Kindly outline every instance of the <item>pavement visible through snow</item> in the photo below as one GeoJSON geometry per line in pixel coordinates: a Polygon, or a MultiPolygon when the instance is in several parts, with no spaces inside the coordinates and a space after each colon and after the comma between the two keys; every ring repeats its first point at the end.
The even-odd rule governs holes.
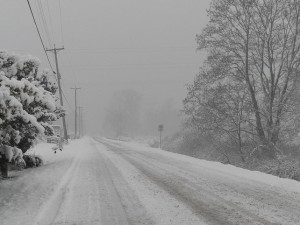
{"type": "Polygon", "coordinates": [[[0,181],[0,225],[45,225],[49,224],[58,225],[150,225],[154,224],[165,225],[267,225],[275,224],[290,225],[300,225],[300,183],[292,180],[282,179],[269,175],[245,170],[228,165],[196,159],[189,157],[147,147],[136,143],[116,141],[98,137],[99,138],[89,138],[73,141],[62,151],[54,155],[49,144],[40,144],[33,150],[44,157],[46,164],[41,167],[15,173],[14,178],[0,181]]]}

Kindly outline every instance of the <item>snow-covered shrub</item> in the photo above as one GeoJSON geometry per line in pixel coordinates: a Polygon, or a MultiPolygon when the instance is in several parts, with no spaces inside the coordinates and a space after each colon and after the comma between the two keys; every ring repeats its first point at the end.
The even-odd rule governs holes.
{"type": "Polygon", "coordinates": [[[158,148],[159,146],[159,141],[158,140],[154,140],[154,139],[150,141],[149,140],[148,145],[153,148],[158,148]]]}
{"type": "Polygon", "coordinates": [[[35,167],[36,165],[36,160],[34,156],[28,155],[24,155],[23,158],[26,163],[26,167],[29,168],[35,167]]]}
{"type": "Polygon", "coordinates": [[[24,155],[23,158],[26,163],[26,168],[38,167],[39,166],[43,164],[43,160],[38,156],[30,155],[24,155]]]}
{"type": "Polygon", "coordinates": [[[26,163],[24,159],[22,158],[24,157],[21,157],[17,158],[14,164],[18,170],[21,170],[26,168],[26,163]]]}
{"type": "Polygon", "coordinates": [[[217,152],[217,147],[214,146],[209,136],[200,135],[192,130],[188,129],[184,129],[170,137],[164,139],[162,145],[165,150],[182,154],[198,158],[223,162],[222,154],[218,150],[217,152]]]}
{"type": "Polygon", "coordinates": [[[300,181],[300,159],[296,158],[284,157],[285,158],[281,158],[278,160],[274,160],[266,161],[262,164],[256,168],[257,170],[274,175],[284,178],[288,178],[300,181]]]}
{"type": "Polygon", "coordinates": [[[8,162],[14,162],[20,159],[21,157],[22,159],[23,154],[21,150],[16,147],[12,147],[4,145],[5,146],[0,146],[0,156],[1,158],[4,157],[6,158],[8,162]]]}
{"type": "Polygon", "coordinates": [[[0,159],[2,159],[1,162],[6,164],[9,163],[17,169],[24,169],[26,166],[26,164],[24,160],[23,159],[23,154],[21,150],[16,147],[12,147],[4,145],[5,146],[0,146],[0,159]]]}
{"type": "Polygon", "coordinates": [[[47,134],[53,133],[51,123],[63,115],[63,111],[56,102],[57,98],[55,95],[57,87],[55,82],[50,81],[50,71],[40,71],[39,68],[40,63],[39,60],[31,56],[22,56],[0,51],[0,146],[7,146],[16,147],[22,150],[23,153],[27,151],[34,143],[37,138],[47,134]]]}
{"type": "Polygon", "coordinates": [[[43,164],[43,161],[41,157],[37,156],[35,156],[36,161],[36,165],[37,167],[43,164]]]}

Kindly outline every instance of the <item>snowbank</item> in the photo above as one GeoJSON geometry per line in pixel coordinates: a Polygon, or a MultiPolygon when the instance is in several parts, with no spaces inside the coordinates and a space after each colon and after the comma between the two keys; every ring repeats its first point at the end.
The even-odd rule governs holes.
{"type": "Polygon", "coordinates": [[[227,164],[223,164],[219,162],[215,162],[203,160],[180,154],[170,152],[155,148],[151,148],[139,143],[133,142],[125,142],[113,141],[114,143],[119,144],[123,146],[127,146],[128,148],[132,148],[138,151],[145,151],[151,153],[159,154],[165,157],[170,157],[175,160],[182,164],[183,162],[189,164],[189,166],[193,167],[199,170],[203,169],[207,169],[213,173],[220,175],[225,178],[230,177],[231,179],[235,177],[238,181],[249,182],[258,182],[265,185],[284,190],[291,192],[300,193],[300,182],[293,180],[285,178],[279,178],[279,177],[257,171],[252,171],[227,164]]]}

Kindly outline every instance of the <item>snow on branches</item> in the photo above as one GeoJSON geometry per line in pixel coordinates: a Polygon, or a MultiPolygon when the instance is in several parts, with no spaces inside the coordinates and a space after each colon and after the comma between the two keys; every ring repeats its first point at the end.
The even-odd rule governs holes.
{"type": "Polygon", "coordinates": [[[283,0],[279,1],[267,0],[213,0],[208,13],[210,21],[196,38],[199,50],[206,50],[207,58],[195,80],[188,88],[188,94],[184,102],[184,110],[188,118],[188,125],[206,134],[210,134],[218,140],[222,140],[219,136],[223,137],[237,146],[241,155],[247,155],[253,146],[261,146],[263,158],[275,159],[278,153],[275,147],[281,143],[287,143],[300,132],[299,102],[300,84],[299,74],[300,68],[300,40],[299,36],[300,24],[300,5],[298,1],[283,0]]]}
{"type": "MultiPolygon", "coordinates": [[[[50,71],[39,71],[39,60],[30,56],[22,56],[0,51],[0,147],[7,146],[2,149],[11,149],[10,153],[15,149],[21,149],[24,154],[33,144],[36,139],[46,134],[51,134],[53,131],[50,125],[63,115],[64,111],[61,107],[57,105],[57,98],[55,94],[57,89],[56,83],[50,80],[50,71]]],[[[9,160],[7,157],[9,153],[0,152],[9,160]]]]}

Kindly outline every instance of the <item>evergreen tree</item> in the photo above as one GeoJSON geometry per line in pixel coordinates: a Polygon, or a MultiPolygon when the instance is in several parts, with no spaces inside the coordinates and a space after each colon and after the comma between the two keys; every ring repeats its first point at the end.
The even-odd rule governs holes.
{"type": "Polygon", "coordinates": [[[30,56],[23,56],[12,54],[5,52],[0,52],[0,154],[2,154],[2,158],[6,157],[8,161],[13,158],[8,155],[15,154],[12,150],[21,149],[24,154],[34,143],[38,137],[53,133],[51,124],[62,116],[64,112],[62,108],[56,102],[57,98],[55,94],[57,89],[56,84],[50,80],[50,73],[46,71],[39,72],[39,60],[30,56]]]}

